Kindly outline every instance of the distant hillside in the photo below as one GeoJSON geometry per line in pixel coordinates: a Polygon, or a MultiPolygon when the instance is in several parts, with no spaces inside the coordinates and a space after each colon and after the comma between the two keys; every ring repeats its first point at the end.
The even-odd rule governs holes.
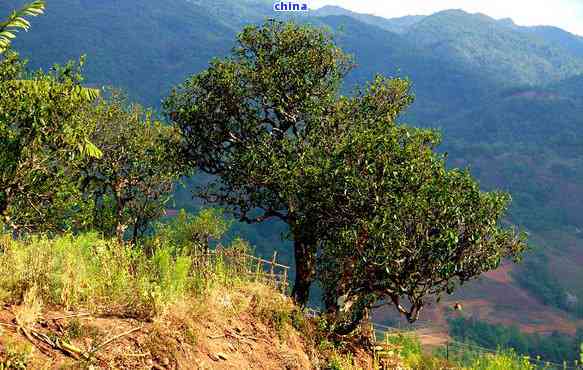
{"type": "MultiPolygon", "coordinates": [[[[29,63],[34,68],[47,67],[55,63],[62,63],[87,53],[86,83],[98,85],[114,85],[125,89],[132,97],[150,105],[158,105],[161,97],[193,71],[201,70],[215,56],[223,55],[230,49],[236,28],[228,26],[200,5],[183,0],[167,0],[163,4],[155,0],[144,0],[139,2],[139,6],[134,2],[109,0],[98,1],[76,0],[58,0],[49,2],[46,15],[34,20],[33,31],[20,35],[13,46],[26,57],[34,56],[29,63]]],[[[0,2],[0,14],[5,14],[17,4],[0,2]]]]}
{"type": "Polygon", "coordinates": [[[427,17],[412,26],[405,35],[409,41],[423,48],[431,50],[438,57],[462,63],[475,72],[481,72],[483,76],[497,79],[500,84],[508,86],[518,84],[539,84],[562,79],[583,72],[583,61],[544,39],[522,32],[481,14],[469,14],[460,10],[449,10],[437,13],[427,17]]]}
{"type": "Polygon", "coordinates": [[[556,27],[546,26],[537,26],[535,27],[523,27],[520,29],[524,32],[528,32],[546,40],[551,43],[568,51],[573,55],[580,58],[583,57],[583,37],[577,36],[556,27]]]}
{"type": "Polygon", "coordinates": [[[398,33],[404,33],[413,25],[422,20],[426,16],[420,15],[407,16],[389,19],[377,16],[366,14],[356,13],[337,6],[325,6],[315,11],[311,14],[319,17],[332,16],[347,16],[355,19],[361,22],[378,27],[387,31],[398,33]]]}
{"type": "Polygon", "coordinates": [[[403,76],[411,79],[416,100],[407,119],[410,123],[423,123],[430,124],[443,117],[449,112],[456,111],[483,99],[498,88],[495,82],[476,73],[457,61],[447,60],[434,56],[429,49],[415,47],[405,36],[383,30],[377,27],[362,23],[350,17],[344,16],[326,16],[309,20],[312,24],[331,28],[336,36],[337,43],[346,51],[354,55],[357,67],[348,75],[345,92],[350,93],[353,85],[362,84],[372,79],[375,74],[381,73],[392,76],[403,76]]]}

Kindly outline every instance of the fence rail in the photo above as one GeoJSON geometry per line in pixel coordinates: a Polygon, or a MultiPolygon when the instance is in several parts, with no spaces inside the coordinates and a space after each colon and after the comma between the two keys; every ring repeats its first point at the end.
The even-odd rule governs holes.
{"type": "Polygon", "coordinates": [[[201,253],[193,256],[193,262],[195,266],[208,266],[212,263],[220,261],[231,269],[242,275],[252,280],[261,282],[274,287],[283,294],[287,294],[289,286],[288,280],[289,274],[289,266],[284,265],[277,262],[277,252],[274,252],[272,259],[268,260],[251,255],[240,251],[224,248],[219,245],[216,249],[207,251],[206,253],[201,253]]]}

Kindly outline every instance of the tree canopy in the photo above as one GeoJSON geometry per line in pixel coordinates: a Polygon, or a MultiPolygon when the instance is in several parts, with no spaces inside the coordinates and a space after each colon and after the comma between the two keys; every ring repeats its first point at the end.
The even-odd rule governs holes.
{"type": "Polygon", "coordinates": [[[214,61],[209,68],[180,85],[165,102],[166,112],[182,133],[184,160],[193,167],[217,176],[213,182],[198,192],[208,200],[227,206],[243,221],[259,222],[274,216],[288,223],[296,257],[296,283],[294,290],[296,300],[303,305],[307,300],[307,291],[316,274],[324,284],[327,308],[338,317],[338,332],[350,331],[360,320],[365,309],[380,301],[388,301],[410,320],[415,320],[427,297],[453,291],[457,285],[497,267],[503,258],[520,256],[525,247],[524,240],[513,230],[499,227],[510,198],[505,193],[484,193],[467,171],[446,169],[444,156],[435,151],[440,136],[434,131],[418,129],[397,123],[397,119],[413,100],[407,80],[378,77],[365,88],[350,97],[339,96],[339,83],[352,67],[351,59],[339,49],[326,32],[306,26],[270,21],[263,25],[247,27],[238,37],[238,45],[231,58],[214,61]],[[407,299],[411,305],[405,308],[402,299],[407,299]]]}
{"type": "Polygon", "coordinates": [[[37,0],[29,4],[25,5],[22,9],[16,10],[11,13],[6,21],[0,23],[0,54],[4,53],[10,46],[12,40],[16,37],[16,33],[19,29],[22,30],[28,31],[30,27],[30,22],[24,17],[34,17],[43,14],[45,9],[45,0],[37,0]]]}
{"type": "Polygon", "coordinates": [[[100,100],[96,105],[87,108],[83,115],[85,121],[92,129],[90,139],[104,154],[99,158],[86,157],[78,167],[78,175],[83,196],[91,205],[92,210],[91,225],[108,236],[115,236],[122,241],[127,229],[132,231],[131,239],[135,242],[147,229],[151,222],[163,215],[166,204],[181,173],[179,167],[175,165],[174,149],[177,143],[177,133],[175,129],[154,119],[153,113],[136,104],[129,104],[123,95],[116,91],[112,91],[111,96],[100,100]]]}
{"type": "Polygon", "coordinates": [[[164,103],[166,113],[181,131],[184,143],[184,160],[193,167],[217,176],[211,184],[198,192],[205,199],[225,205],[241,220],[249,223],[260,222],[269,218],[278,218],[289,224],[295,245],[296,271],[295,298],[301,303],[307,303],[310,281],[313,277],[316,239],[298,226],[300,215],[296,199],[286,195],[286,186],[274,176],[276,162],[274,157],[293,159],[294,151],[303,146],[308,132],[317,128],[328,107],[336,98],[341,80],[351,67],[350,58],[334,45],[329,34],[308,26],[271,21],[262,26],[247,26],[238,37],[238,43],[231,58],[213,61],[208,69],[189,79],[172,93],[164,103]]]}
{"type": "Polygon", "coordinates": [[[40,71],[28,76],[24,64],[14,52],[5,53],[0,62],[0,136],[0,212],[4,224],[15,230],[22,229],[34,230],[41,224],[50,229],[54,227],[50,220],[57,219],[48,214],[62,212],[69,201],[76,191],[70,188],[70,167],[64,164],[75,159],[88,156],[99,157],[102,152],[88,139],[92,128],[81,119],[80,112],[96,99],[94,91],[81,87],[82,77],[81,70],[83,59],[78,63],[71,62],[63,66],[55,66],[47,73],[40,71]]]}

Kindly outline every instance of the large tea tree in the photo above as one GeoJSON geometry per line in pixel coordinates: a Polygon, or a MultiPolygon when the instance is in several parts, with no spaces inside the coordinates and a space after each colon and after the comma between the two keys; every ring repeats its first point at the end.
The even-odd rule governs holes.
{"type": "Polygon", "coordinates": [[[415,321],[428,298],[438,298],[444,293],[451,293],[461,284],[497,267],[504,258],[518,259],[525,248],[524,239],[511,228],[502,227],[501,222],[510,200],[509,195],[501,192],[483,192],[468,171],[446,168],[444,156],[435,152],[440,136],[434,131],[414,128],[396,123],[398,116],[412,100],[407,80],[377,78],[367,89],[351,98],[340,99],[334,111],[318,131],[312,131],[308,137],[310,145],[286,176],[291,189],[305,199],[303,214],[308,225],[317,225],[317,234],[323,241],[318,266],[319,276],[324,286],[326,309],[334,317],[336,333],[346,334],[354,330],[368,309],[382,302],[392,305],[410,321],[415,321]]]}
{"type": "Polygon", "coordinates": [[[305,137],[312,130],[317,130],[322,118],[327,115],[327,108],[336,100],[341,80],[350,68],[349,58],[333,44],[329,35],[311,27],[271,21],[261,26],[248,26],[238,37],[238,44],[230,58],[213,61],[208,69],[190,78],[170,95],[164,103],[167,114],[180,129],[185,143],[184,157],[191,166],[209,174],[216,175],[215,180],[197,193],[202,197],[230,208],[241,221],[252,223],[276,217],[289,225],[294,244],[296,267],[296,278],[293,295],[301,305],[307,302],[310,284],[314,273],[317,236],[301,226],[300,199],[285,190],[287,185],[274,176],[279,164],[294,161],[294,152],[307,144],[305,137]]]}
{"type": "Polygon", "coordinates": [[[349,60],[323,32],[306,26],[270,22],[261,27],[248,27],[239,37],[239,46],[232,58],[213,62],[210,68],[189,80],[170,96],[166,103],[167,112],[181,130],[185,146],[184,156],[192,166],[217,176],[215,181],[200,193],[208,199],[231,207],[242,221],[257,222],[274,216],[288,223],[293,240],[296,263],[295,299],[301,304],[306,302],[310,285],[317,271],[324,285],[326,305],[333,316],[338,334],[350,332],[358,324],[367,308],[379,302],[389,301],[411,320],[415,320],[427,297],[453,290],[455,286],[497,266],[504,257],[519,257],[525,243],[512,232],[497,226],[510,198],[503,193],[483,193],[466,171],[446,170],[443,158],[434,151],[439,139],[435,132],[410,128],[395,122],[412,101],[408,81],[379,77],[365,89],[350,98],[338,96],[338,83],[350,67],[349,60]]]}

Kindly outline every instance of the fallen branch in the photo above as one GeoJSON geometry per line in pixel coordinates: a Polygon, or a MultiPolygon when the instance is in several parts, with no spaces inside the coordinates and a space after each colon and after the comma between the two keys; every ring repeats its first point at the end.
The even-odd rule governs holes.
{"type": "Polygon", "coordinates": [[[10,327],[13,328],[18,329],[18,326],[17,325],[11,324],[0,322],[0,326],[10,327]]]}
{"type": "Polygon", "coordinates": [[[95,347],[92,352],[94,353],[98,351],[114,341],[137,331],[141,330],[143,327],[137,327],[139,328],[134,328],[130,330],[112,337],[104,342],[95,347]]]}
{"type": "Polygon", "coordinates": [[[89,356],[84,353],[85,352],[72,344],[57,338],[53,340],[45,334],[32,330],[31,331],[31,335],[35,337],[38,340],[46,344],[52,348],[59,350],[65,354],[77,360],[82,357],[89,360],[89,356]]]}
{"type": "Polygon", "coordinates": [[[223,335],[210,336],[209,334],[208,338],[213,340],[216,339],[225,338],[225,337],[224,333],[223,335]]]}
{"type": "Polygon", "coordinates": [[[77,313],[79,314],[74,314],[57,317],[45,319],[46,321],[51,320],[60,320],[70,318],[87,316],[91,316],[91,313],[77,313]]]}
{"type": "Polygon", "coordinates": [[[29,342],[39,349],[40,352],[47,356],[51,356],[50,355],[46,349],[41,346],[35,341],[34,340],[31,335],[26,328],[23,327],[18,325],[17,332],[22,332],[23,334],[29,342]]]}

